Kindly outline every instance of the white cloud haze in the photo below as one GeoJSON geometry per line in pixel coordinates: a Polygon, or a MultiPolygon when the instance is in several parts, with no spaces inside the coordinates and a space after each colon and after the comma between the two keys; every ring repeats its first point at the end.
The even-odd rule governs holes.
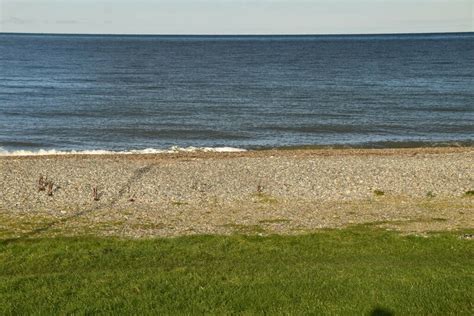
{"type": "Polygon", "coordinates": [[[0,32],[75,33],[138,34],[320,34],[442,32],[473,32],[473,0],[296,0],[173,0],[114,0],[0,0],[0,32]]]}

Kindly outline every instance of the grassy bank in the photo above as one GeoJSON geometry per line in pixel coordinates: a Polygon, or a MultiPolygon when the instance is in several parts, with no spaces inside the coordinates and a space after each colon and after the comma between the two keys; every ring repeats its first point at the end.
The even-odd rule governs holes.
{"type": "Polygon", "coordinates": [[[105,313],[206,313],[253,313],[382,314],[472,314],[474,297],[472,293],[474,257],[473,241],[460,237],[464,233],[440,233],[428,237],[404,236],[382,230],[367,228],[353,228],[344,230],[331,230],[303,236],[201,236],[148,240],[123,240],[108,238],[55,238],[6,241],[0,242],[0,314],[105,313]]]}

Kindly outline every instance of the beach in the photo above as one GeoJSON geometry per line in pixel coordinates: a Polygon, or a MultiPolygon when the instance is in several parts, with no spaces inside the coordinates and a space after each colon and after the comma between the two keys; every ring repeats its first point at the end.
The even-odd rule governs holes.
{"type": "Polygon", "coordinates": [[[434,148],[390,149],[287,149],[221,153],[196,151],[165,154],[123,155],[54,155],[0,156],[1,181],[0,186],[0,230],[3,238],[34,237],[63,235],[70,236],[87,234],[133,238],[164,237],[203,234],[302,234],[326,228],[339,228],[357,225],[373,225],[408,233],[421,234],[432,231],[474,229],[474,200],[471,193],[474,188],[474,151],[472,147],[440,147],[434,148]]]}

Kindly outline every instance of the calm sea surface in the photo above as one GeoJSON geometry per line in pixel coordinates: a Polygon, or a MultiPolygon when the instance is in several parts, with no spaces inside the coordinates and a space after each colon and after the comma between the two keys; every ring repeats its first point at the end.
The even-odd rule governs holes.
{"type": "Polygon", "coordinates": [[[321,145],[382,147],[455,143],[474,145],[474,33],[457,34],[358,36],[81,36],[0,34],[0,152],[51,150],[106,150],[123,151],[149,148],[164,149],[174,146],[261,148],[289,146],[321,145]]]}

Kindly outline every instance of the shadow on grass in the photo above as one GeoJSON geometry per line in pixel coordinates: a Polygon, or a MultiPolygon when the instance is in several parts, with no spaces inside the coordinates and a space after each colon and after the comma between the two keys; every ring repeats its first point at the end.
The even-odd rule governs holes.
{"type": "Polygon", "coordinates": [[[392,316],[394,315],[393,312],[392,312],[387,309],[379,307],[375,307],[370,314],[370,316],[392,316]]]}
{"type": "MultiPolygon", "coordinates": [[[[21,236],[0,240],[0,245],[22,240],[26,238],[29,238],[50,230],[50,229],[59,224],[63,224],[87,214],[91,213],[99,209],[105,205],[100,205],[100,204],[92,208],[82,211],[75,213],[70,216],[52,221],[43,225],[43,226],[37,228],[23,234],[21,236]]],[[[127,191],[133,183],[139,180],[147,173],[151,170],[154,164],[150,164],[136,170],[123,187],[119,191],[117,195],[108,205],[108,207],[113,207],[127,191]]]]}

